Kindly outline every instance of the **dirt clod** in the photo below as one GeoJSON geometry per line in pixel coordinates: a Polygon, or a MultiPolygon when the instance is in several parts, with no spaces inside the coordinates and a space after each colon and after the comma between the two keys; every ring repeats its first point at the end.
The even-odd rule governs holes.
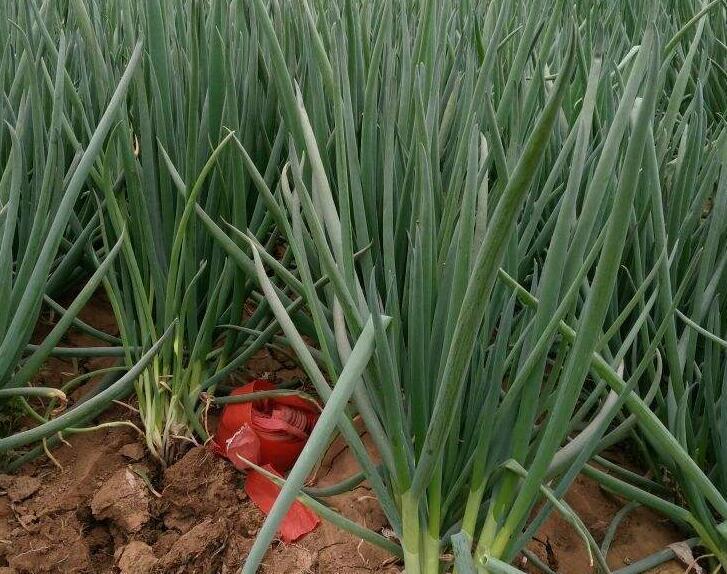
{"type": "Polygon", "coordinates": [[[40,489],[41,483],[39,479],[31,476],[22,475],[17,477],[7,486],[7,495],[11,502],[20,502],[30,497],[40,489]]]}
{"type": "Polygon", "coordinates": [[[188,572],[207,573],[211,574],[220,570],[222,557],[220,552],[224,547],[228,528],[225,520],[216,520],[208,519],[193,527],[190,531],[183,535],[174,543],[169,551],[160,561],[160,570],[164,572],[171,572],[183,566],[188,572]]]}
{"type": "Polygon", "coordinates": [[[145,543],[141,541],[133,541],[123,548],[118,564],[120,574],[151,574],[159,561],[154,555],[153,549],[145,543]]]}
{"type": "Polygon", "coordinates": [[[250,505],[241,505],[239,496],[244,492],[242,485],[243,475],[228,463],[202,446],[190,450],[176,463],[167,469],[164,475],[164,486],[161,503],[165,527],[185,533],[202,520],[211,517],[236,518],[237,528],[257,527],[261,515],[255,511],[249,513],[250,505]],[[241,511],[246,512],[245,516],[235,516],[241,511]]]}
{"type": "Polygon", "coordinates": [[[124,468],[113,474],[96,493],[91,502],[91,507],[94,517],[100,520],[108,519],[125,532],[130,533],[139,531],[150,519],[150,501],[147,488],[143,480],[128,468],[124,468]]]}
{"type": "Polygon", "coordinates": [[[119,454],[131,461],[135,462],[139,461],[143,459],[145,455],[145,451],[143,445],[136,443],[130,443],[125,445],[119,450],[119,454]]]}
{"type": "Polygon", "coordinates": [[[69,515],[64,522],[50,521],[37,525],[28,530],[21,528],[11,534],[10,554],[7,558],[8,565],[18,574],[35,574],[63,572],[88,572],[91,565],[91,554],[85,541],[80,534],[83,527],[69,515]]]}
{"type": "Polygon", "coordinates": [[[319,552],[314,550],[298,546],[291,546],[285,550],[283,554],[274,552],[267,564],[269,572],[274,572],[277,574],[299,574],[315,572],[319,572],[319,552]]]}

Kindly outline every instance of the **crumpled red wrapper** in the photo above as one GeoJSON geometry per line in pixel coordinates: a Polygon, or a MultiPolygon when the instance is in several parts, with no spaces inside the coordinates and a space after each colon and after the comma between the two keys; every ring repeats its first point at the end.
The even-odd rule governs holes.
{"type": "MultiPolygon", "coordinates": [[[[217,432],[211,444],[212,448],[216,453],[229,459],[235,467],[248,472],[245,483],[245,491],[253,502],[265,513],[269,512],[281,488],[266,477],[250,468],[240,457],[250,461],[279,476],[291,468],[302,451],[319,416],[320,409],[317,403],[297,396],[286,396],[251,402],[224,405],[217,432]]],[[[279,535],[285,543],[294,542],[317,527],[320,521],[316,514],[296,500],[279,526],[279,535]]],[[[232,396],[276,389],[275,385],[265,380],[258,379],[232,391],[232,396]]]]}

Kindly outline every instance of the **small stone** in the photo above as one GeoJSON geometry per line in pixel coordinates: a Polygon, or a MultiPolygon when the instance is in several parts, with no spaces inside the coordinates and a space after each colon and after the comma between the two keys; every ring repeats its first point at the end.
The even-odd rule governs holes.
{"type": "Polygon", "coordinates": [[[118,565],[121,574],[151,574],[159,560],[154,555],[152,548],[143,542],[139,541],[133,541],[124,547],[119,560],[118,565]]]}
{"type": "Polygon", "coordinates": [[[119,454],[132,461],[138,461],[144,458],[145,454],[144,448],[141,444],[137,443],[130,443],[125,445],[119,450],[119,454]]]}
{"type": "Polygon", "coordinates": [[[91,501],[91,509],[94,516],[100,520],[108,519],[125,532],[130,533],[139,531],[150,519],[150,498],[146,485],[143,480],[129,469],[120,469],[107,480],[96,493],[91,501]]]}
{"type": "Polygon", "coordinates": [[[35,477],[27,476],[17,476],[7,488],[7,495],[12,502],[20,502],[32,496],[40,489],[41,481],[35,477]]]}

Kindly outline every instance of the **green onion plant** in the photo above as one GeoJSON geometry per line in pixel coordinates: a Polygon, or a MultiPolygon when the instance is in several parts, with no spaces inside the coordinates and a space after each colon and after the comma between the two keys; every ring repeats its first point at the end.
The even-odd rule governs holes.
{"type": "MultiPolygon", "coordinates": [[[[65,401],[64,390],[37,387],[33,378],[47,356],[65,352],[58,345],[70,325],[85,329],[107,344],[117,343],[116,337],[93,329],[76,318],[80,310],[97,289],[116,258],[126,237],[122,232],[113,245],[103,246],[99,241],[101,215],[86,186],[101,179],[97,165],[142,55],[142,43],[135,45],[113,71],[113,85],[104,93],[95,92],[94,105],[85,107],[72,78],[81,70],[76,54],[82,41],[75,27],[61,27],[60,14],[49,1],[40,6],[33,3],[3,3],[0,12],[3,57],[0,66],[0,85],[3,95],[0,153],[3,163],[0,179],[0,264],[2,268],[0,322],[0,403],[20,399],[24,412],[38,425],[16,435],[0,438],[1,453],[54,436],[56,422],[50,420],[52,408],[40,413],[25,397],[42,397],[65,401]],[[59,319],[39,345],[29,344],[42,309],[51,309],[59,319]],[[66,309],[53,298],[79,283],[83,286],[66,309]],[[93,252],[93,259],[86,257],[87,251],[93,252]]],[[[63,415],[73,426],[87,422],[111,401],[109,393],[90,398],[83,409],[72,409],[63,415]]],[[[89,350],[77,349],[76,356],[109,352],[109,346],[89,350]]]]}
{"type": "MultiPolygon", "coordinates": [[[[226,383],[266,344],[290,347],[325,407],[307,448],[286,480],[271,476],[283,488],[242,569],[255,573],[289,505],[297,499],[336,524],[402,558],[408,574],[518,572],[512,565],[550,513],[558,512],[577,530],[599,570],[609,573],[605,543],[596,540],[562,497],[582,472],[619,496],[655,509],[682,526],[716,566],[727,568],[727,468],[725,256],[727,209],[727,4],[722,0],[623,2],[408,0],[185,0],[31,0],[0,3],[0,267],[0,401],[17,400],[38,425],[0,440],[0,453],[85,428],[109,402],[135,392],[149,450],[163,465],[175,459],[187,442],[205,442],[208,400],[225,401],[226,383]],[[63,391],[30,385],[45,357],[92,353],[117,357],[115,366],[69,381],[66,389],[103,374],[99,393],[60,414],[51,408],[66,399],[63,391]],[[394,541],[353,522],[326,505],[325,498],[354,487],[367,479],[396,536],[394,541]],[[339,432],[358,462],[361,472],[327,488],[307,488],[304,480],[339,432]],[[77,319],[80,309],[99,286],[106,290],[120,334],[101,333],[77,319]],[[651,472],[647,479],[608,460],[608,449],[629,442],[651,472]],[[71,324],[100,339],[101,348],[73,350],[57,345],[71,324]],[[38,345],[29,345],[36,321],[44,305],[61,319],[38,345]],[[79,283],[83,287],[67,309],[56,298],[79,283]],[[367,450],[354,423],[360,418],[377,452],[367,450]],[[34,408],[38,396],[52,401],[43,413],[34,408]]],[[[13,469],[43,450],[37,445],[12,461],[13,469]]]]}
{"type": "MultiPolygon", "coordinates": [[[[621,266],[639,247],[641,228],[655,234],[652,198],[643,193],[647,168],[660,146],[653,136],[672,122],[669,102],[682,100],[684,83],[670,78],[675,51],[684,41],[698,41],[712,11],[696,7],[684,26],[655,4],[630,15],[605,5],[593,10],[559,4],[549,12],[538,1],[521,6],[492,2],[483,7],[431,1],[414,7],[401,3],[279,6],[253,2],[289,135],[288,160],[272,188],[249,161],[246,166],[270,210],[284,209],[287,221],[281,222],[303,285],[329,379],[337,380],[368,317],[377,325],[377,346],[350,408],[361,416],[381,456],[382,469],[373,474],[363,466],[400,541],[407,572],[440,572],[449,546],[457,549],[455,571],[503,572],[553,508],[579,524],[561,496],[581,469],[608,487],[660,509],[698,532],[705,545],[723,565],[725,499],[674,431],[647,407],[661,391],[671,321],[695,269],[688,263],[659,314],[651,313],[675,258],[666,244],[649,244],[648,260],[624,290],[621,266]],[[637,425],[698,491],[709,520],[586,464],[599,452],[628,435],[637,425]],[[325,272],[331,286],[318,293],[314,283],[325,272]],[[527,519],[540,500],[547,502],[534,522],[527,519]],[[386,331],[377,318],[383,314],[393,319],[386,331]],[[275,27],[282,19],[298,26],[275,27]]],[[[242,569],[254,573],[274,535],[277,519],[303,483],[290,480],[242,569]]],[[[290,341],[300,337],[279,303],[273,310],[290,341]]],[[[583,539],[602,569],[609,570],[597,544],[580,524],[583,539]]],[[[314,379],[316,367],[301,344],[296,350],[314,379]]],[[[315,463],[312,456],[299,460],[296,479],[315,463]]],[[[261,264],[257,275],[262,286],[271,282],[261,264]]],[[[272,267],[276,280],[290,281],[272,267]]]]}

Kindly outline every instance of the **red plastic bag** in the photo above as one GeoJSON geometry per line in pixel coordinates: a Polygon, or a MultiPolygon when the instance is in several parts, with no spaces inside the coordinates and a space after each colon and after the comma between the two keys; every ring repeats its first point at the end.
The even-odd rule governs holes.
{"type": "MultiPolygon", "coordinates": [[[[287,543],[294,542],[317,527],[320,521],[317,515],[297,500],[291,506],[279,527],[278,533],[283,541],[287,543]]],[[[280,491],[280,487],[258,472],[253,471],[248,474],[245,484],[245,491],[253,502],[265,513],[269,513],[280,491]]],[[[274,474],[278,474],[272,466],[266,464],[265,469],[274,474]]]]}
{"type": "MultiPolygon", "coordinates": [[[[244,488],[252,501],[267,514],[270,510],[281,489],[266,477],[250,469],[243,459],[248,460],[279,476],[292,467],[302,451],[319,416],[319,407],[317,403],[297,396],[286,396],[251,402],[225,405],[212,446],[215,452],[227,458],[239,469],[249,471],[244,488]]],[[[291,507],[278,529],[283,542],[292,542],[311,531],[320,523],[320,519],[297,500],[291,507]]],[[[276,389],[269,381],[257,379],[232,392],[232,396],[276,389]]]]}
{"type": "MultiPolygon", "coordinates": [[[[261,466],[269,464],[279,472],[285,472],[291,468],[301,453],[311,431],[318,419],[320,410],[317,403],[295,396],[286,396],[252,402],[225,405],[214,441],[214,448],[218,453],[231,459],[228,452],[228,443],[243,427],[248,427],[259,439],[259,460],[252,461],[261,466]]],[[[265,380],[255,380],[235,390],[230,395],[234,396],[275,389],[275,385],[265,380]]]]}

